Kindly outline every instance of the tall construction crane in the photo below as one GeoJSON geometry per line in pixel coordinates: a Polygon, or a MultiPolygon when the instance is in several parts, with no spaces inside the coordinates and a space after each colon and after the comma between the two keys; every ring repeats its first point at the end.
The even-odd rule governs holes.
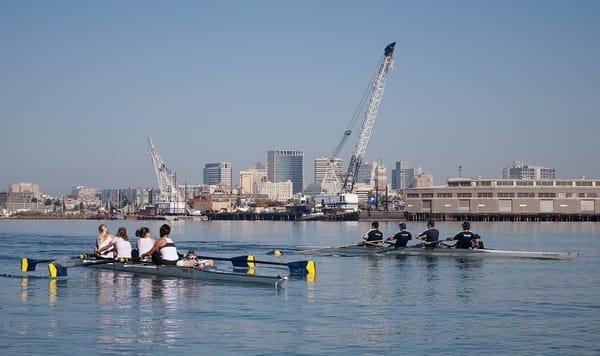
{"type": "Polygon", "coordinates": [[[368,102],[364,109],[363,119],[357,140],[343,182],[341,193],[351,193],[355,185],[359,170],[362,163],[377,115],[384,91],[388,72],[393,68],[393,56],[395,41],[385,46],[384,54],[380,61],[375,75],[371,83],[368,98],[368,102]]]}
{"type": "Polygon", "coordinates": [[[345,130],[341,139],[331,155],[328,158],[328,164],[325,175],[321,185],[321,195],[336,195],[346,193],[352,193],[358,174],[359,169],[364,157],[368,143],[379,108],[384,90],[388,72],[393,68],[393,55],[395,42],[387,45],[384,51],[384,54],[379,62],[377,69],[354,114],[349,128],[345,130]],[[336,160],[345,144],[352,133],[352,129],[360,116],[364,117],[363,118],[356,144],[346,172],[341,176],[336,160]]]}
{"type": "Polygon", "coordinates": [[[176,183],[176,173],[167,168],[167,166],[159,155],[152,139],[149,136],[147,139],[153,165],[156,175],[160,192],[160,203],[162,209],[171,214],[181,214],[186,211],[185,202],[180,193],[176,183]]]}

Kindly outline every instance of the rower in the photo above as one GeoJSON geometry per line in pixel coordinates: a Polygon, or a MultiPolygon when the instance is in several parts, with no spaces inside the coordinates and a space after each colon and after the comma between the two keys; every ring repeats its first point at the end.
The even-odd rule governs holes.
{"type": "Polygon", "coordinates": [[[141,227],[141,228],[137,230],[135,234],[138,238],[136,243],[138,256],[145,254],[151,250],[153,246],[156,241],[150,237],[150,232],[149,228],[145,227],[141,227]]]}
{"type": "Polygon", "coordinates": [[[122,260],[122,259],[129,260],[132,258],[132,247],[127,235],[126,228],[120,227],[117,232],[116,236],[113,237],[111,241],[104,245],[102,248],[98,249],[98,252],[101,256],[104,251],[110,250],[114,250],[113,254],[115,259],[122,260]]]}
{"type": "Polygon", "coordinates": [[[463,231],[458,232],[454,237],[447,238],[447,240],[455,240],[457,241],[454,247],[458,249],[468,249],[472,248],[475,249],[484,248],[483,243],[480,236],[470,230],[470,222],[466,221],[462,223],[462,227],[463,231]]]}
{"type": "Polygon", "coordinates": [[[114,248],[112,248],[112,243],[113,237],[108,230],[107,226],[105,224],[101,224],[98,228],[99,234],[96,239],[95,245],[94,252],[97,258],[104,259],[114,259],[114,248]],[[111,247],[107,247],[110,243],[111,247]]]}
{"type": "Polygon", "coordinates": [[[179,258],[175,243],[173,241],[169,236],[171,230],[169,225],[163,224],[160,228],[159,233],[161,238],[155,242],[153,246],[149,251],[139,256],[143,259],[151,256],[154,263],[158,265],[176,265],[179,258]]]}
{"type": "Polygon", "coordinates": [[[371,225],[371,229],[363,236],[364,244],[368,246],[373,246],[382,244],[383,240],[383,234],[379,229],[379,225],[378,221],[373,221],[371,225]]]}
{"type": "Polygon", "coordinates": [[[399,225],[400,231],[397,232],[394,236],[386,238],[388,242],[389,241],[395,240],[395,242],[394,247],[397,248],[406,247],[408,241],[412,239],[412,235],[410,232],[406,231],[407,227],[405,223],[400,223],[399,225]]]}
{"type": "Polygon", "coordinates": [[[424,241],[424,245],[427,247],[435,247],[438,241],[439,236],[439,232],[440,231],[435,228],[435,223],[433,220],[429,220],[427,224],[427,230],[423,232],[419,235],[416,238],[424,241]]]}

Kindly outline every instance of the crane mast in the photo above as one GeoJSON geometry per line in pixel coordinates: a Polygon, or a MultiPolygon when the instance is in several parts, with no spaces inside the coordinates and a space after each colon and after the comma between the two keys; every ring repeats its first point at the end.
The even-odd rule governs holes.
{"type": "Polygon", "coordinates": [[[177,207],[181,205],[184,201],[176,184],[176,173],[168,169],[158,153],[152,139],[149,136],[147,139],[153,165],[157,179],[161,197],[161,201],[173,204],[177,207]]]}
{"type": "Polygon", "coordinates": [[[379,63],[378,68],[370,87],[370,92],[367,104],[364,109],[363,119],[358,136],[341,188],[341,193],[351,193],[355,185],[361,163],[362,163],[372,131],[375,120],[377,116],[385,87],[388,72],[393,68],[393,55],[395,42],[387,45],[384,51],[384,54],[379,63]]]}

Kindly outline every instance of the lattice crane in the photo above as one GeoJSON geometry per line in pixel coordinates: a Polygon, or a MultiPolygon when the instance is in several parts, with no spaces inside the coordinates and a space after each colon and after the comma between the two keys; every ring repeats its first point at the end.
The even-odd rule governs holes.
{"type": "Polygon", "coordinates": [[[354,116],[362,114],[363,118],[357,140],[347,169],[343,177],[339,177],[337,170],[335,159],[340,152],[342,147],[352,132],[351,129],[346,130],[340,142],[331,156],[329,156],[329,162],[325,177],[322,183],[322,192],[326,194],[339,193],[351,193],[354,187],[366,150],[379,109],[383,94],[388,73],[393,67],[394,60],[393,57],[395,42],[389,44],[385,47],[383,55],[379,62],[376,72],[354,116]]]}
{"type": "Polygon", "coordinates": [[[161,195],[168,203],[180,203],[184,201],[176,184],[176,173],[168,169],[164,162],[159,155],[155,146],[151,138],[147,138],[152,161],[155,171],[161,195]]]}

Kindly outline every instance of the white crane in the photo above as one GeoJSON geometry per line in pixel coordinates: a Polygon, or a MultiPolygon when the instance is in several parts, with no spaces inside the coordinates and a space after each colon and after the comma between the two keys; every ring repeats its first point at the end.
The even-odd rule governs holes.
{"type": "Polygon", "coordinates": [[[169,203],[167,210],[170,213],[183,213],[185,210],[185,202],[176,184],[176,173],[167,168],[164,162],[159,155],[155,146],[151,138],[147,138],[153,165],[156,175],[161,197],[160,199],[162,203],[169,203]]]}
{"type": "Polygon", "coordinates": [[[360,166],[364,158],[366,150],[379,109],[385,87],[388,72],[393,68],[393,56],[395,41],[386,46],[383,57],[380,60],[376,74],[371,83],[368,99],[368,103],[364,109],[363,119],[357,140],[344,178],[341,193],[351,193],[357,178],[360,166]]]}
{"type": "Polygon", "coordinates": [[[377,69],[354,114],[349,129],[345,130],[341,140],[329,158],[327,170],[321,185],[321,195],[317,196],[324,206],[333,207],[344,210],[358,210],[358,196],[352,193],[358,174],[359,169],[364,157],[384,91],[388,72],[393,68],[393,56],[395,41],[385,47],[384,54],[379,62],[377,69]],[[336,160],[340,153],[344,144],[352,133],[352,128],[361,114],[363,118],[357,140],[346,172],[340,177],[336,160]]]}

